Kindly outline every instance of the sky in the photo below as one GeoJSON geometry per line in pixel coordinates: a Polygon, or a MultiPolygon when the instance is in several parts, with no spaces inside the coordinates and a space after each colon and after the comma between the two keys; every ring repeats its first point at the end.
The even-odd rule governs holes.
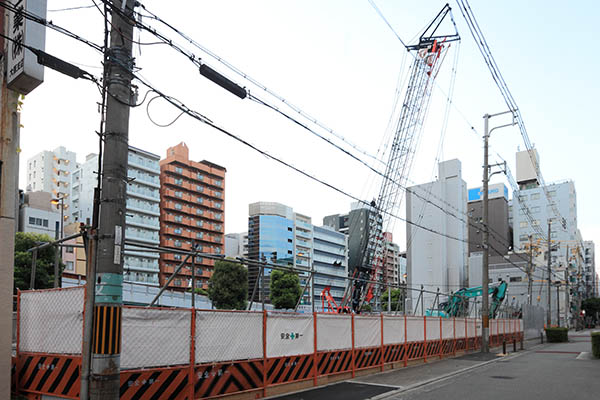
{"type": "MultiPolygon", "coordinates": [[[[146,8],[311,116],[369,154],[376,154],[389,139],[388,124],[396,95],[397,84],[406,74],[411,57],[367,0],[256,0],[251,2],[239,0],[172,1],[144,0],[146,8]]],[[[600,139],[597,121],[600,59],[591,42],[597,32],[595,16],[600,12],[597,2],[527,1],[509,0],[501,2],[471,0],[471,7],[502,73],[520,109],[531,140],[539,152],[541,170],[546,183],[573,179],[577,193],[578,223],[584,239],[600,243],[600,211],[595,203],[600,196],[595,165],[600,139]]],[[[380,182],[366,167],[272,111],[248,99],[241,100],[201,76],[194,64],[166,45],[144,44],[133,47],[139,74],[153,86],[213,120],[218,125],[262,149],[352,195],[367,200],[377,197],[380,182]]],[[[225,233],[247,231],[248,204],[258,201],[278,201],[311,218],[319,226],[324,215],[349,212],[351,199],[266,158],[212,128],[184,115],[165,129],[152,123],[168,124],[178,116],[178,111],[150,93],[143,104],[131,110],[129,144],[165,157],[167,147],[186,141],[192,160],[207,160],[226,167],[225,233]]],[[[467,188],[481,186],[483,115],[507,110],[456,4],[452,1],[453,17],[462,40],[450,46],[436,85],[408,181],[410,186],[434,180],[437,174],[436,160],[460,159],[467,188]],[[454,74],[455,82],[444,140],[440,146],[451,79],[454,74]]],[[[26,187],[25,161],[41,151],[62,146],[76,153],[80,162],[97,149],[99,90],[88,81],[75,80],[46,68],[44,83],[26,97],[22,110],[20,187],[26,187]]],[[[444,5],[444,1],[375,0],[397,35],[410,44],[444,5]]],[[[65,8],[92,5],[91,0],[48,0],[48,19],[100,45],[103,39],[103,18],[96,8],[61,10],[65,8]]],[[[100,77],[101,54],[85,45],[48,29],[45,51],[100,77]]],[[[144,19],[211,67],[223,73],[255,95],[282,109],[285,105],[155,21],[144,19]]],[[[516,127],[495,131],[490,140],[491,163],[505,159],[515,176],[515,152],[526,148],[516,127]]],[[[406,248],[404,222],[397,220],[393,226],[394,237],[402,249],[406,248]]],[[[137,31],[136,39],[143,43],[157,42],[150,34],[137,31]]],[[[351,150],[346,143],[310,124],[334,142],[351,150]]],[[[140,102],[148,90],[138,82],[140,102]]],[[[401,203],[396,214],[405,216],[405,204],[401,203]]],[[[494,175],[492,182],[506,182],[502,175],[494,175]]],[[[357,157],[372,162],[365,154],[355,152],[357,157]]],[[[440,27],[451,34],[451,24],[440,27]]]]}

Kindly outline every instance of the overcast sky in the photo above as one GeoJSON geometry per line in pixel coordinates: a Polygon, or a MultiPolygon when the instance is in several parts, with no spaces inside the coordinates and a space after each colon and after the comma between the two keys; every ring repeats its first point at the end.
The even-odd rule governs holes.
{"type": "MultiPolygon", "coordinates": [[[[213,1],[143,0],[147,8],[207,48],[314,117],[368,153],[376,154],[386,137],[399,74],[405,74],[410,61],[404,48],[366,0],[213,1]]],[[[600,212],[595,204],[600,195],[597,183],[597,160],[600,138],[597,123],[600,59],[592,41],[597,31],[597,18],[600,8],[595,1],[509,1],[495,2],[471,0],[471,5],[499,66],[519,106],[532,141],[539,152],[542,172],[546,182],[573,180],[577,189],[578,221],[584,240],[600,241],[600,212]]],[[[241,100],[200,76],[195,65],[166,45],[135,45],[134,54],[140,75],[161,91],[176,98],[242,138],[349,193],[368,200],[377,196],[379,183],[368,169],[279,115],[247,99],[241,100]]],[[[347,212],[352,200],[278,164],[185,115],[166,129],[154,125],[149,118],[162,125],[171,122],[179,112],[158,98],[146,108],[150,94],[143,105],[131,110],[130,144],[164,157],[166,148],[183,141],[189,145],[191,159],[211,161],[226,167],[226,233],[247,231],[248,204],[257,201],[277,201],[292,207],[295,211],[312,217],[314,224],[320,225],[324,215],[347,212]]],[[[481,185],[483,115],[507,110],[455,3],[450,3],[462,41],[451,45],[433,92],[431,106],[410,175],[410,184],[429,182],[437,177],[436,157],[452,70],[456,64],[456,83],[440,160],[461,159],[463,177],[469,188],[481,185]]],[[[20,186],[25,188],[25,161],[38,152],[64,145],[83,161],[86,154],[97,151],[99,92],[89,81],[74,80],[46,68],[45,82],[25,99],[22,113],[20,186]]],[[[444,6],[444,1],[413,1],[380,0],[376,3],[401,38],[409,43],[444,6]]],[[[101,55],[85,45],[50,30],[47,34],[46,51],[99,76],[101,55]]],[[[97,9],[89,8],[66,11],[49,11],[47,18],[101,45],[103,36],[103,20],[97,9]]],[[[516,127],[496,131],[490,140],[492,160],[506,159],[515,176],[515,152],[526,147],[516,127]]],[[[158,23],[144,20],[255,94],[278,106],[283,105],[158,23]]],[[[48,10],[91,5],[91,0],[48,0],[48,10]]],[[[394,238],[405,249],[405,224],[395,223],[394,238]]],[[[150,34],[135,34],[144,43],[157,41],[150,34]]],[[[148,90],[139,83],[140,101],[148,90]]],[[[502,176],[495,175],[492,182],[503,182],[502,176]]],[[[404,202],[397,213],[405,215],[404,202]]],[[[355,154],[369,162],[367,155],[355,154]]],[[[336,143],[345,144],[328,134],[336,143]]]]}

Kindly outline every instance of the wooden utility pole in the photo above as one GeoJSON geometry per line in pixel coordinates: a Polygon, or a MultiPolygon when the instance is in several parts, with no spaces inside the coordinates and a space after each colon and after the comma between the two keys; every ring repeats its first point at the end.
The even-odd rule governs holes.
{"type": "Polygon", "coordinates": [[[105,60],[107,72],[106,88],[108,93],[106,107],[106,125],[104,141],[104,156],[102,172],[102,190],[100,200],[100,222],[98,228],[98,239],[96,277],[89,277],[95,280],[94,317],[95,322],[92,349],[90,385],[90,399],[119,399],[120,382],[121,324],[122,300],[124,228],[125,223],[128,152],[129,105],[132,101],[131,82],[134,64],[132,56],[133,20],[133,0],[114,0],[111,5],[111,22],[110,47],[106,49],[105,60]]]}

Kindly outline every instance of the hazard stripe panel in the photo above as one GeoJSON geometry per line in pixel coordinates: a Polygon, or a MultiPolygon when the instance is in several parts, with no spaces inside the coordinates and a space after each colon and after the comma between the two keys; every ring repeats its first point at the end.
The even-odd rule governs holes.
{"type": "Polygon", "coordinates": [[[408,360],[413,360],[423,358],[425,353],[424,354],[425,347],[423,342],[412,342],[407,344],[408,360]]]}
{"type": "Polygon", "coordinates": [[[361,369],[381,365],[381,347],[377,347],[373,348],[355,349],[355,369],[361,369]]]}
{"type": "Polygon", "coordinates": [[[195,367],[195,398],[204,398],[217,396],[262,388],[263,382],[263,360],[257,360],[219,364],[201,365],[195,367]]]}
{"type": "Polygon", "coordinates": [[[186,399],[190,400],[188,387],[189,369],[185,368],[171,368],[169,369],[141,370],[134,370],[122,371],[120,375],[120,399],[123,400],[181,400],[186,399]]]}
{"type": "Polygon", "coordinates": [[[426,348],[427,350],[427,356],[432,356],[441,354],[440,353],[441,347],[441,343],[438,341],[427,342],[426,348]]]}
{"type": "Polygon", "coordinates": [[[455,347],[456,351],[461,351],[466,349],[466,339],[462,338],[460,339],[456,339],[456,342],[455,347]]]}
{"type": "Polygon", "coordinates": [[[94,306],[94,319],[93,348],[94,354],[120,354],[121,342],[121,337],[120,333],[121,329],[121,307],[113,306],[94,306]]]}
{"type": "Polygon", "coordinates": [[[455,341],[452,339],[447,339],[442,341],[442,349],[441,354],[447,355],[452,354],[454,353],[455,345],[455,341]]]}
{"type": "Polygon", "coordinates": [[[352,354],[352,350],[343,350],[339,351],[334,351],[317,353],[317,369],[318,375],[323,375],[332,374],[350,371],[352,365],[351,361],[352,354]]]}
{"type": "Polygon", "coordinates": [[[11,357],[11,393],[16,393],[17,388],[16,387],[16,368],[17,366],[16,357],[11,357]]]}
{"type": "Polygon", "coordinates": [[[399,362],[404,360],[405,352],[405,344],[393,344],[384,346],[384,362],[387,363],[399,362]]]}
{"type": "Polygon", "coordinates": [[[19,385],[19,389],[23,391],[41,393],[67,398],[75,399],[79,398],[80,383],[80,372],[81,358],[61,355],[33,354],[20,354],[17,363],[17,374],[19,385]]]}
{"type": "Polygon", "coordinates": [[[312,377],[313,367],[313,354],[305,355],[286,357],[273,358],[267,360],[267,380],[268,384],[272,384],[285,383],[302,380],[312,377]]]}

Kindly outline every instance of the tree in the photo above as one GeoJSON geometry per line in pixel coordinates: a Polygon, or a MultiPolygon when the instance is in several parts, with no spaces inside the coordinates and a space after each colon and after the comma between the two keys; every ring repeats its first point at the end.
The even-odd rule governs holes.
{"type": "MultiPolygon", "coordinates": [[[[195,294],[204,296],[208,296],[208,291],[202,288],[195,288],[194,293],[195,291],[195,294]]],[[[192,292],[192,288],[188,289],[188,292],[192,292]]]]}
{"type": "Polygon", "coordinates": [[[299,277],[294,272],[285,272],[277,270],[272,270],[270,277],[271,280],[270,285],[270,295],[272,304],[279,309],[294,309],[302,293],[299,277]]]}
{"type": "Polygon", "coordinates": [[[595,321],[600,312],[600,298],[590,298],[582,301],[582,309],[585,310],[586,317],[592,317],[595,321]]]}
{"type": "Polygon", "coordinates": [[[246,308],[247,301],[248,285],[247,271],[241,264],[225,260],[219,260],[215,262],[214,272],[208,283],[208,297],[217,309],[231,309],[242,310],[246,308]]]}
{"type": "MultiPolygon", "coordinates": [[[[399,288],[391,289],[391,310],[394,311],[398,310],[399,311],[404,311],[404,290],[399,288]]],[[[389,303],[388,294],[387,290],[381,295],[382,310],[387,312],[388,308],[388,301],[389,303]]]]}
{"type": "MultiPolygon", "coordinates": [[[[15,236],[14,277],[14,290],[25,290],[30,288],[30,283],[32,260],[33,253],[26,250],[36,246],[41,242],[50,242],[54,240],[47,235],[32,233],[17,232],[15,236]]],[[[36,262],[35,289],[42,289],[54,287],[54,270],[55,246],[50,246],[46,248],[38,251],[36,262]]],[[[59,264],[59,273],[61,273],[64,266],[61,261],[59,264]]]]}

